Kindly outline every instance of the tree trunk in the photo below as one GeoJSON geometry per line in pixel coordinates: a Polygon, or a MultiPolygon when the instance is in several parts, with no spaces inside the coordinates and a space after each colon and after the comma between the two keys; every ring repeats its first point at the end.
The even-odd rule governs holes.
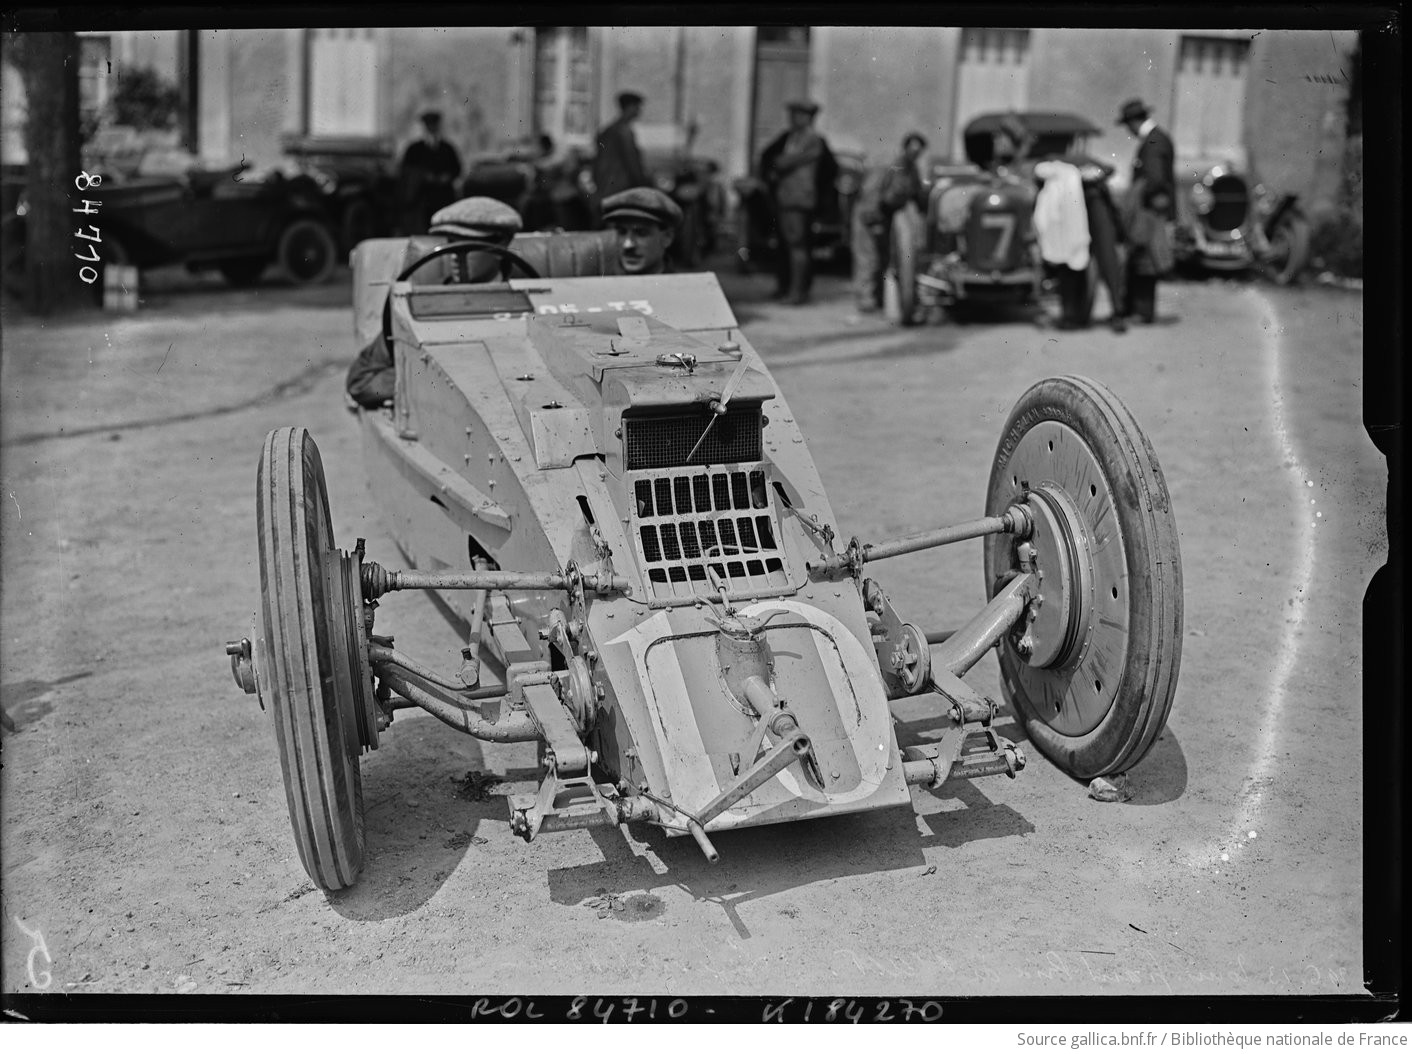
{"type": "Polygon", "coordinates": [[[102,229],[102,211],[92,215],[75,214],[72,209],[83,208],[83,198],[96,199],[78,189],[75,181],[80,175],[78,84],[79,45],[73,32],[33,32],[16,34],[16,61],[23,74],[27,112],[24,140],[28,156],[25,192],[28,209],[26,220],[26,298],[32,312],[46,315],[92,305],[96,297],[93,287],[83,281],[80,272],[86,266],[93,267],[82,276],[101,273],[101,267],[75,258],[77,254],[92,255],[87,246],[95,246],[101,256],[102,244],[74,237],[76,228],[90,234],[90,225],[102,229]]]}

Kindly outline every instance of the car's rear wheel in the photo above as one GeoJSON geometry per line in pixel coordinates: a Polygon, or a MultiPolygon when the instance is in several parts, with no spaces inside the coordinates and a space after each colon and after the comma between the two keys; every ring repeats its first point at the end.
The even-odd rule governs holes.
{"type": "MultiPolygon", "coordinates": [[[[1022,621],[999,645],[1002,690],[1033,744],[1062,769],[1080,780],[1128,770],[1145,755],[1164,726],[1171,704],[1180,662],[1183,597],[1179,547],[1169,494],[1154,451],[1126,407],[1106,387],[1079,376],[1044,379],[1025,392],[1010,414],[997,449],[987,490],[986,513],[997,516],[1012,504],[1025,504],[1035,524],[1029,539],[1044,598],[1032,620],[1022,621]]],[[[988,537],[983,560],[988,595],[993,596],[1020,564],[1018,539],[1005,535],[988,537]]]]}
{"type": "Polygon", "coordinates": [[[301,862],[316,886],[331,890],[351,886],[361,868],[364,851],[363,795],[359,763],[363,747],[376,747],[376,725],[370,722],[373,689],[362,627],[362,605],[359,572],[361,557],[334,549],[324,473],[318,448],[304,428],[280,428],[267,435],[257,477],[257,504],[263,631],[257,653],[256,678],[261,700],[268,705],[275,728],[290,817],[301,862]]]}
{"type": "Polygon", "coordinates": [[[232,287],[243,288],[255,284],[267,268],[269,261],[266,257],[227,258],[218,262],[217,266],[223,277],[232,287]]]}
{"type": "Polygon", "coordinates": [[[282,232],[277,251],[277,259],[291,279],[300,284],[317,284],[325,281],[332,275],[337,263],[337,249],[334,237],[327,224],[310,216],[292,221],[282,232]]]}
{"type": "Polygon", "coordinates": [[[372,207],[368,201],[359,198],[348,201],[344,209],[340,225],[342,252],[351,252],[361,242],[375,236],[376,230],[375,216],[372,207]]]}
{"type": "Polygon", "coordinates": [[[1273,281],[1280,285],[1289,285],[1294,283],[1308,263],[1311,247],[1311,227],[1303,216],[1291,215],[1282,220],[1269,236],[1270,252],[1265,264],[1266,272],[1273,281]]]}

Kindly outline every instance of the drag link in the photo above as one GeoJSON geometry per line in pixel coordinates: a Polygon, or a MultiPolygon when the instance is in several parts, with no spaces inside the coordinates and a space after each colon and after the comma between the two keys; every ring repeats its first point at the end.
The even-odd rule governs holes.
{"type": "Polygon", "coordinates": [[[807,569],[812,577],[825,577],[845,572],[856,574],[864,563],[994,534],[1008,533],[1020,538],[1027,538],[1031,532],[1033,521],[1027,509],[1020,505],[1011,505],[1002,515],[985,517],[880,543],[862,544],[855,538],[844,552],[807,565],[807,569]]]}

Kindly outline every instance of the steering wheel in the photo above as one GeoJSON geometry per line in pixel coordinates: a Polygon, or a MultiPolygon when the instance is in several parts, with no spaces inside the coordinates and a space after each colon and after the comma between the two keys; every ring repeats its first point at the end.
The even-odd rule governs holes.
{"type": "MultiPolygon", "coordinates": [[[[539,271],[518,254],[501,245],[477,240],[461,240],[437,247],[410,264],[399,273],[394,282],[405,281],[431,261],[449,255],[456,255],[461,272],[467,271],[467,259],[472,252],[487,253],[500,258],[500,277],[502,281],[508,279],[512,271],[517,267],[530,279],[540,279],[539,271]]],[[[384,304],[382,334],[385,346],[391,351],[392,346],[391,303],[390,290],[384,304]]]]}

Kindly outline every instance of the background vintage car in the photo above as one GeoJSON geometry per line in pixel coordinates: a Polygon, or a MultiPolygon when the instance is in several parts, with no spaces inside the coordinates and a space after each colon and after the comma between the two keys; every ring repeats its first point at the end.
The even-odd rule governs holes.
{"type": "Polygon", "coordinates": [[[395,235],[399,212],[395,154],[391,138],[383,136],[321,136],[290,134],[281,139],[282,149],[297,173],[308,176],[318,185],[336,235],[340,256],[345,258],[358,243],[368,238],[395,235]]]}
{"type": "MultiPolygon", "coordinates": [[[[895,289],[895,302],[890,313],[905,326],[917,320],[920,308],[938,306],[957,316],[972,304],[1023,304],[1035,302],[1046,290],[1045,269],[1040,259],[1031,222],[1036,189],[1031,177],[992,171],[994,138],[1006,113],[990,113],[973,118],[963,131],[965,162],[941,162],[933,166],[925,218],[911,206],[895,214],[892,231],[890,287],[895,289]]],[[[1070,113],[1023,112],[1014,114],[1033,138],[1026,161],[1033,162],[1083,152],[1088,139],[1101,131],[1086,119],[1070,113]]]]}
{"type": "MultiPolygon", "coordinates": [[[[195,271],[215,268],[234,286],[254,284],[273,262],[298,285],[326,281],[338,263],[337,244],[324,190],[312,177],[275,168],[255,172],[243,163],[216,169],[204,168],[196,157],[179,149],[144,149],[138,154],[85,155],[86,169],[104,175],[104,184],[84,193],[100,203],[95,224],[101,232],[99,271],[108,264],[126,264],[142,269],[180,263],[195,271]]],[[[26,207],[23,169],[8,170],[5,200],[6,287],[16,290],[23,270],[26,207]]]]}
{"type": "MultiPolygon", "coordinates": [[[[854,144],[828,139],[837,167],[832,193],[825,196],[813,220],[813,255],[816,260],[832,266],[847,266],[850,260],[852,210],[861,189],[866,166],[866,154],[854,144]]],[[[743,270],[750,270],[754,265],[773,261],[779,248],[773,217],[773,206],[767,184],[756,174],[734,180],[733,188],[738,198],[738,259],[743,270]]]]}
{"type": "Polygon", "coordinates": [[[1279,285],[1294,282],[1310,260],[1311,226],[1294,194],[1275,194],[1261,183],[1241,151],[1231,151],[1232,156],[1179,158],[1176,166],[1178,219],[1175,229],[1174,249],[1178,265],[1188,271],[1240,272],[1258,268],[1279,285]]]}
{"type": "MultiPolygon", "coordinates": [[[[593,153],[573,146],[547,155],[530,143],[516,142],[491,153],[470,157],[460,191],[462,196],[484,195],[506,202],[520,211],[527,230],[588,230],[597,226],[592,175],[593,153]]],[[[694,131],[690,126],[639,124],[635,132],[651,184],[670,195],[683,211],[683,222],[670,254],[677,266],[693,268],[716,248],[727,205],[717,162],[693,153],[694,131]]]]}

